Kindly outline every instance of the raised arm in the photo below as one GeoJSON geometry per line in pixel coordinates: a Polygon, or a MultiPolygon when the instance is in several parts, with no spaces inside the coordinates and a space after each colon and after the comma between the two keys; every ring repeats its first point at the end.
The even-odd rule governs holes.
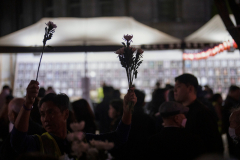
{"type": "Polygon", "coordinates": [[[98,135],[90,134],[86,134],[86,138],[88,142],[89,141],[93,139],[95,140],[99,140],[103,141],[107,140],[111,142],[114,142],[114,148],[116,149],[120,147],[125,143],[127,142],[130,129],[130,127],[132,116],[132,112],[129,108],[128,104],[129,104],[131,101],[133,105],[135,105],[137,101],[137,98],[134,92],[134,90],[132,87],[125,96],[124,99],[123,110],[123,114],[122,119],[119,124],[117,128],[114,132],[105,133],[98,135]]]}
{"type": "Polygon", "coordinates": [[[22,132],[26,132],[28,131],[29,121],[31,110],[36,97],[38,96],[39,88],[39,83],[36,81],[32,80],[29,84],[26,90],[27,90],[26,100],[24,105],[21,109],[19,113],[15,122],[15,127],[18,131],[22,132]]]}
{"type": "Polygon", "coordinates": [[[124,97],[123,106],[123,111],[122,122],[127,125],[130,125],[131,123],[132,116],[132,112],[129,108],[129,106],[128,106],[131,101],[133,104],[132,103],[133,107],[136,103],[137,102],[137,98],[134,92],[134,88],[131,88],[128,92],[124,97]]]}

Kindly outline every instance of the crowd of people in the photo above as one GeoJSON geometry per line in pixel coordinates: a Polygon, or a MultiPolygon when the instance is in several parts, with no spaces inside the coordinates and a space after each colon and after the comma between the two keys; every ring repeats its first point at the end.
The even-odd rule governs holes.
{"type": "Polygon", "coordinates": [[[38,81],[31,81],[27,88],[27,93],[25,97],[13,97],[11,88],[8,86],[3,86],[0,96],[0,159],[6,160],[21,159],[28,159],[25,157],[33,157],[33,159],[47,155],[46,159],[57,158],[64,154],[71,154],[71,148],[70,143],[66,138],[68,132],[73,132],[69,124],[84,121],[85,125],[83,130],[86,134],[85,141],[88,142],[93,139],[97,140],[114,142],[114,148],[108,151],[111,155],[113,159],[161,159],[166,160],[181,159],[188,160],[200,158],[204,156],[216,156],[220,159],[224,157],[224,146],[221,134],[227,134],[228,150],[231,159],[240,159],[240,107],[240,88],[234,85],[230,86],[227,97],[224,101],[220,93],[213,93],[212,89],[208,86],[200,86],[196,77],[191,74],[183,74],[175,78],[175,82],[174,86],[168,84],[162,89],[159,82],[156,83],[156,87],[152,93],[152,100],[148,103],[145,102],[145,93],[133,86],[122,99],[119,91],[110,86],[103,86],[103,90],[104,96],[101,102],[96,105],[93,110],[87,100],[82,99],[72,102],[69,101],[69,97],[64,93],[56,94],[51,86],[47,90],[40,88],[38,81]],[[134,105],[134,111],[129,110],[129,104],[134,105]],[[99,130],[100,134],[96,134],[99,130]]]}

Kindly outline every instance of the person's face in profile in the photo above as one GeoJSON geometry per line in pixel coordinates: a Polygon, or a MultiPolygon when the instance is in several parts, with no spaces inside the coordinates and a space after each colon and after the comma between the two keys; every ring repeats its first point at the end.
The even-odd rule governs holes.
{"type": "Polygon", "coordinates": [[[64,126],[65,128],[66,126],[66,122],[69,114],[69,110],[67,109],[63,111],[60,110],[53,102],[49,101],[43,103],[40,109],[41,120],[43,127],[47,132],[51,133],[56,134],[62,131],[64,126]]]}

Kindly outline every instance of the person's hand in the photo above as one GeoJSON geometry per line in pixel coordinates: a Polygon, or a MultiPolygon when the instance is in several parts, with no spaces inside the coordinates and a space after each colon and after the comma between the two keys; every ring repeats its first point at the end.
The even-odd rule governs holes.
{"type": "Polygon", "coordinates": [[[134,91],[134,88],[133,87],[129,89],[128,92],[124,97],[123,105],[123,109],[124,113],[131,113],[131,109],[129,108],[130,106],[128,105],[132,105],[132,107],[134,107],[137,101],[137,98],[134,91]]]}
{"type": "Polygon", "coordinates": [[[30,106],[31,108],[33,104],[35,100],[35,99],[38,95],[39,89],[39,85],[38,87],[39,83],[37,81],[33,80],[32,79],[28,86],[26,90],[27,90],[26,98],[26,102],[25,103],[26,107],[30,108],[30,106]]]}

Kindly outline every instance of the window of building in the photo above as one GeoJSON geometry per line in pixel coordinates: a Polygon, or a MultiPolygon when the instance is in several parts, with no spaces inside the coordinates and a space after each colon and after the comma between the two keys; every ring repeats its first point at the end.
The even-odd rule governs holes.
{"type": "Polygon", "coordinates": [[[114,4],[113,0],[100,0],[100,4],[101,16],[113,16],[113,12],[114,14],[113,9],[114,4]]]}
{"type": "Polygon", "coordinates": [[[181,21],[182,13],[182,0],[158,0],[158,17],[159,21],[181,21]]]}
{"type": "Polygon", "coordinates": [[[54,4],[54,1],[52,0],[45,0],[44,3],[44,7],[45,5],[44,10],[44,16],[47,17],[54,17],[54,6],[53,8],[54,4]]]}
{"type": "Polygon", "coordinates": [[[81,0],[69,0],[68,3],[68,15],[71,17],[81,17],[81,0]]]}

